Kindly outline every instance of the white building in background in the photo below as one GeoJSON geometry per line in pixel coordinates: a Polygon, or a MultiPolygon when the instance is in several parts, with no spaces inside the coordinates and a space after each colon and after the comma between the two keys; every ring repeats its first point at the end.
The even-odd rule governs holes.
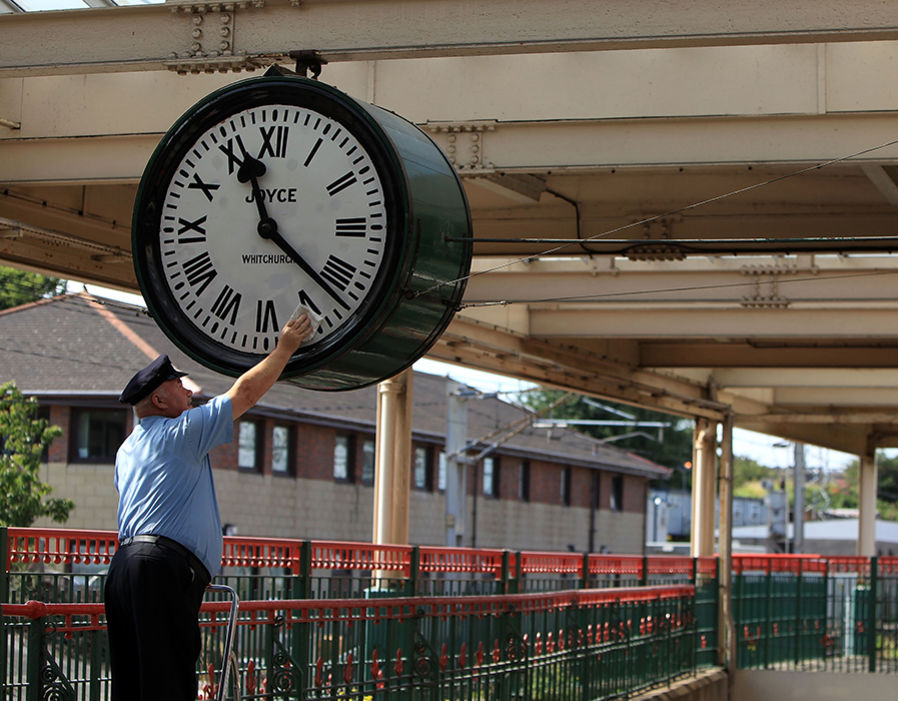
{"type": "MultiPolygon", "coordinates": [[[[733,503],[733,552],[789,552],[794,541],[794,524],[788,521],[788,510],[785,492],[775,491],[762,498],[735,497],[733,503]]],[[[689,552],[689,544],[691,521],[691,494],[687,491],[650,489],[647,500],[646,523],[646,551],[651,552],[689,552]]],[[[858,520],[854,509],[855,518],[834,518],[818,521],[805,521],[803,553],[826,555],[857,555],[858,520]]],[[[898,522],[877,520],[875,534],[876,556],[898,556],[898,522]]]]}

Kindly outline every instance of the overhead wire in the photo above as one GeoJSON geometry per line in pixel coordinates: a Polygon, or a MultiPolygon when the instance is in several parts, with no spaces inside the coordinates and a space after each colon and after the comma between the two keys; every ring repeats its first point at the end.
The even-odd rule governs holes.
{"type": "MultiPolygon", "coordinates": [[[[632,228],[646,225],[656,221],[746,193],[792,178],[862,156],[898,144],[898,138],[845,155],[837,157],[723,193],[673,209],[612,228],[584,238],[579,238],[547,248],[539,252],[517,257],[488,268],[467,274],[448,281],[444,281],[417,292],[416,296],[427,294],[444,287],[466,281],[472,278],[506,268],[521,263],[531,262],[536,259],[556,253],[573,246],[579,246],[632,228]]],[[[472,305],[462,304],[459,308],[465,308],[472,305]]]]}
{"type": "MultiPolygon", "coordinates": [[[[617,297],[629,297],[638,295],[683,292],[753,286],[757,283],[753,280],[747,280],[738,282],[726,283],[720,283],[639,290],[632,290],[582,295],[577,295],[550,297],[536,299],[530,298],[523,300],[505,300],[467,303],[467,308],[502,305],[523,301],[538,304],[558,302],[570,302],[574,301],[587,302],[617,297]]],[[[815,275],[805,278],[792,277],[776,281],[779,286],[796,283],[807,282],[828,282],[841,279],[883,275],[893,275],[898,274],[897,270],[874,270],[825,276],[815,275]]]]}

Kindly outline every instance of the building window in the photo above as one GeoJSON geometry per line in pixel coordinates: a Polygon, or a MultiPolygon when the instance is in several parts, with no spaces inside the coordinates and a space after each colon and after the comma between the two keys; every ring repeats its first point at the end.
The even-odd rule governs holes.
{"type": "Polygon", "coordinates": [[[363,454],[362,477],[362,483],[369,486],[374,484],[375,474],[375,441],[371,440],[364,440],[362,448],[363,454]]]}
{"type": "Polygon", "coordinates": [[[440,451],[438,458],[438,470],[437,487],[440,492],[445,492],[447,487],[447,459],[445,451],[440,451]]]}
{"type": "Polygon", "coordinates": [[[352,476],[350,454],[350,440],[348,436],[342,435],[338,435],[335,439],[334,451],[333,474],[335,480],[346,481],[352,481],[352,476]]]}
{"type": "Polygon", "coordinates": [[[522,460],[520,464],[519,483],[519,499],[524,502],[530,502],[530,462],[527,460],[522,460]]]}
{"type": "Polygon", "coordinates": [[[283,475],[290,475],[294,474],[292,445],[291,436],[292,433],[289,427],[276,425],[273,429],[272,434],[272,456],[271,465],[272,473],[283,475]]]}
{"type": "Polygon", "coordinates": [[[413,472],[414,486],[417,489],[430,491],[432,488],[430,479],[429,458],[429,450],[425,447],[415,447],[414,456],[413,472]]]}
{"type": "Polygon", "coordinates": [[[483,483],[482,488],[484,496],[487,496],[495,498],[499,498],[498,479],[498,467],[494,458],[490,457],[485,457],[482,462],[483,478],[483,483]]]}
{"type": "Polygon", "coordinates": [[[238,424],[238,468],[248,470],[259,471],[259,466],[260,443],[259,436],[259,428],[257,423],[253,421],[240,421],[238,424]]]}
{"type": "Polygon", "coordinates": [[[73,437],[71,451],[71,461],[77,462],[114,463],[117,450],[125,438],[127,414],[126,410],[114,409],[74,409],[72,415],[73,437]]]}
{"type": "Polygon", "coordinates": [[[571,502],[571,480],[572,472],[570,467],[564,467],[561,472],[561,480],[560,487],[561,503],[566,506],[570,506],[571,502]]]}
{"type": "Polygon", "coordinates": [[[614,511],[623,511],[623,476],[617,475],[612,478],[610,509],[614,511]]]}

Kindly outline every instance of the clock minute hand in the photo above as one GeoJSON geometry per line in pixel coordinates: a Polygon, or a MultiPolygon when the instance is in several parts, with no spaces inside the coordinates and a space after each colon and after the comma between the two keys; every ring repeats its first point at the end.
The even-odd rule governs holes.
{"type": "Polygon", "coordinates": [[[259,222],[258,232],[262,237],[270,240],[280,248],[305,272],[329,295],[344,309],[349,310],[349,306],[343,298],[335,291],[328,284],[321,276],[283,237],[278,231],[276,222],[270,218],[259,222]]]}
{"type": "Polygon", "coordinates": [[[330,296],[345,309],[349,311],[349,306],[343,298],[331,288],[321,276],[283,237],[279,232],[276,221],[268,215],[264,202],[264,196],[258,184],[258,177],[264,174],[267,170],[263,162],[250,156],[240,144],[243,151],[244,159],[237,172],[237,178],[240,183],[250,182],[260,221],[257,227],[257,231],[261,237],[270,240],[280,248],[330,296]]]}

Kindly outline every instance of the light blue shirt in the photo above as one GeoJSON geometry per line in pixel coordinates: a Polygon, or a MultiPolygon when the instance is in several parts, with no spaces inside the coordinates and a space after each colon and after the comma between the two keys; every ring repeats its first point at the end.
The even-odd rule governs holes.
{"type": "Polygon", "coordinates": [[[230,399],[222,394],[202,406],[190,409],[175,419],[158,416],[144,417],[120,447],[116,457],[115,486],[119,493],[118,519],[119,537],[124,538],[142,534],[161,535],[176,541],[194,553],[206,567],[213,578],[221,569],[223,538],[210,460],[208,454],[215,446],[231,442],[233,438],[233,414],[230,399]]]}

